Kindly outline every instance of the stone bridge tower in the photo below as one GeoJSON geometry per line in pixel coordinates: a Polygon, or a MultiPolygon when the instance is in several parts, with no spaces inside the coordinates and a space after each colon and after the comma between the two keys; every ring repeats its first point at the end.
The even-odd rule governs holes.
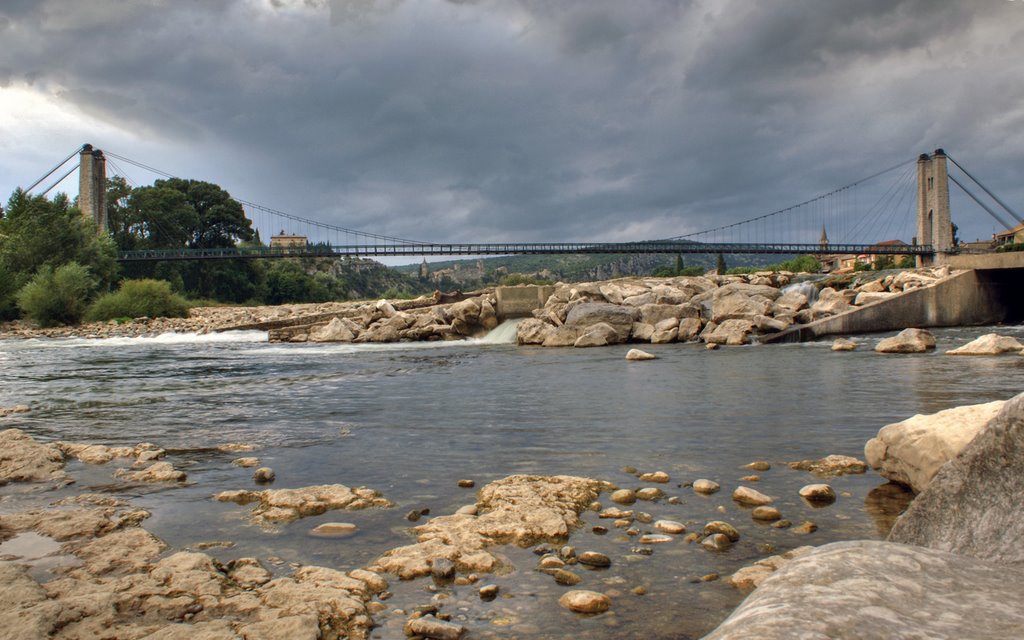
{"type": "Polygon", "coordinates": [[[918,174],[917,244],[932,245],[936,252],[934,256],[917,256],[917,266],[927,266],[944,262],[947,254],[953,247],[953,237],[950,208],[948,181],[947,156],[942,149],[936,149],[933,154],[921,154],[917,162],[918,174]]]}
{"type": "Polygon", "coordinates": [[[80,152],[79,175],[80,180],[79,189],[79,207],[83,216],[93,219],[97,227],[97,233],[102,235],[107,232],[106,176],[105,167],[105,158],[101,150],[95,149],[89,144],[84,144],[80,152]]]}

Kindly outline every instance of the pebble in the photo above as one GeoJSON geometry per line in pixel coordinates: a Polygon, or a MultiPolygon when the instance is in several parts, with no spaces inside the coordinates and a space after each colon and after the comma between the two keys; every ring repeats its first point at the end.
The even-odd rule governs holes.
{"type": "Polygon", "coordinates": [[[677,496],[672,496],[667,499],[667,504],[677,505],[682,503],[681,499],[677,496]]]}
{"type": "Polygon", "coordinates": [[[475,485],[475,481],[471,479],[461,479],[457,481],[457,485],[462,488],[473,488],[475,485]]]}
{"type": "Polygon", "coordinates": [[[716,533],[705,538],[702,542],[702,546],[708,550],[717,551],[724,551],[729,549],[733,545],[729,538],[729,537],[721,533],[716,533]]]}
{"type": "Polygon", "coordinates": [[[556,583],[565,586],[574,586],[580,583],[583,580],[580,576],[573,572],[565,569],[558,569],[552,574],[556,583]]]}
{"type": "Polygon", "coordinates": [[[600,501],[593,501],[588,505],[588,509],[595,512],[600,512],[603,507],[600,501]]]}
{"type": "Polygon", "coordinates": [[[672,542],[675,539],[671,536],[662,534],[645,534],[638,539],[641,544],[656,544],[672,542]]]}
{"type": "Polygon", "coordinates": [[[358,532],[358,527],[354,524],[350,523],[332,522],[327,522],[319,525],[308,532],[308,535],[315,537],[337,539],[350,537],[354,535],[358,532]]]}
{"type": "Polygon", "coordinates": [[[465,505],[459,508],[456,512],[456,514],[476,516],[478,512],[478,508],[474,503],[469,505],[465,505]]]}
{"type": "Polygon", "coordinates": [[[651,501],[656,500],[664,496],[664,492],[660,488],[654,487],[646,487],[648,488],[643,488],[635,492],[636,498],[646,501],[651,501]]]}
{"type": "Polygon", "coordinates": [[[762,478],[758,475],[749,475],[740,478],[740,481],[747,482],[759,482],[762,478]]]}
{"type": "Polygon", "coordinates": [[[560,558],[553,555],[547,555],[542,557],[539,566],[545,569],[557,569],[565,566],[565,562],[560,558]]]}
{"type": "Polygon", "coordinates": [[[617,528],[628,528],[632,523],[632,519],[624,518],[613,521],[613,525],[617,528]]]}
{"type": "Polygon", "coordinates": [[[804,535],[809,534],[814,532],[819,528],[816,524],[810,521],[805,521],[800,525],[793,529],[793,532],[800,535],[804,535]]]}
{"type": "Polygon", "coordinates": [[[723,534],[727,536],[732,543],[740,539],[740,535],[737,529],[727,522],[721,521],[710,521],[704,527],[704,535],[709,536],[715,534],[723,534]]]}
{"type": "Polygon", "coordinates": [[[640,530],[636,527],[632,527],[626,530],[626,534],[629,536],[636,536],[640,534],[640,530]]]}
{"type": "Polygon", "coordinates": [[[232,464],[240,467],[247,468],[256,466],[260,463],[260,459],[255,457],[241,457],[243,458],[238,458],[232,461],[232,464]]]}
{"type": "Polygon", "coordinates": [[[441,640],[460,640],[467,630],[462,625],[438,619],[432,616],[424,616],[410,619],[406,622],[404,630],[407,636],[418,636],[441,640]]]}
{"type": "Polygon", "coordinates": [[[705,347],[706,350],[718,350],[719,348],[719,344],[715,343],[707,343],[705,347]]]}
{"type": "Polygon", "coordinates": [[[611,507],[601,511],[598,515],[599,518],[608,519],[613,519],[632,518],[635,513],[632,511],[625,511],[615,507],[611,507]]]}
{"type": "Polygon", "coordinates": [[[653,517],[651,514],[644,512],[637,512],[635,518],[635,520],[642,523],[649,523],[653,522],[653,517]]]}
{"type": "Polygon", "coordinates": [[[604,535],[608,533],[607,527],[602,526],[598,525],[592,526],[592,532],[597,535],[604,535]]]}
{"type": "Polygon", "coordinates": [[[601,593],[585,590],[575,590],[564,593],[559,599],[559,604],[564,607],[578,613],[601,613],[607,611],[611,606],[611,601],[609,597],[601,593]]]}
{"type": "Polygon", "coordinates": [[[637,554],[643,556],[649,556],[653,554],[653,549],[649,547],[631,547],[631,553],[637,554]]]}
{"type": "Polygon", "coordinates": [[[782,518],[781,512],[777,508],[770,506],[759,506],[752,511],[751,515],[754,520],[765,521],[776,521],[782,518]]]}
{"type": "Polygon", "coordinates": [[[700,540],[702,536],[696,532],[690,532],[683,538],[684,542],[688,543],[692,543],[700,540]]]}
{"type": "Polygon", "coordinates": [[[482,600],[492,600],[497,597],[500,589],[498,585],[490,584],[480,587],[478,592],[479,596],[482,600]]]}
{"type": "Polygon", "coordinates": [[[654,471],[656,472],[645,473],[640,476],[640,480],[644,482],[667,483],[670,481],[670,476],[666,472],[660,471],[654,471]]]}
{"type": "Polygon", "coordinates": [[[758,491],[744,486],[740,486],[732,493],[732,499],[741,504],[757,506],[769,504],[773,502],[772,498],[758,491]]]}
{"type": "Polygon", "coordinates": [[[405,519],[411,522],[415,522],[419,520],[423,514],[423,512],[419,510],[412,510],[406,514],[405,519]]]}
{"type": "Polygon", "coordinates": [[[622,468],[622,472],[629,474],[635,474],[639,471],[636,467],[630,466],[626,466],[622,468]]]}
{"type": "Polygon", "coordinates": [[[258,483],[270,483],[274,481],[276,476],[274,471],[268,467],[261,467],[256,470],[253,475],[253,480],[258,483]]]}
{"type": "Polygon", "coordinates": [[[559,557],[562,559],[567,561],[576,558],[577,555],[575,547],[568,545],[562,547],[559,551],[559,557]]]}
{"type": "Polygon", "coordinates": [[[833,488],[827,484],[810,484],[803,487],[799,490],[799,495],[807,500],[815,502],[833,502],[836,498],[836,494],[833,488]]]}
{"type": "Polygon", "coordinates": [[[630,590],[635,595],[641,596],[647,594],[647,589],[643,586],[637,586],[630,590]]]}
{"type": "Polygon", "coordinates": [[[453,562],[446,558],[437,558],[433,560],[431,567],[431,574],[434,578],[441,579],[449,579],[455,576],[455,566],[453,562]]]}
{"type": "Polygon", "coordinates": [[[792,521],[784,519],[773,523],[772,527],[779,529],[784,529],[788,528],[792,526],[792,521]]]}
{"type": "Polygon", "coordinates": [[[686,528],[685,525],[677,521],[669,520],[659,520],[653,524],[656,529],[664,533],[673,534],[680,534],[686,532],[686,528]]]}
{"type": "Polygon", "coordinates": [[[632,504],[636,502],[638,496],[635,491],[628,489],[621,489],[613,492],[610,496],[611,501],[620,504],[632,504]]]}
{"type": "Polygon", "coordinates": [[[718,580],[721,576],[717,573],[710,573],[700,577],[700,581],[705,582],[710,582],[718,580]]]}
{"type": "Polygon", "coordinates": [[[592,567],[596,567],[601,568],[611,566],[611,561],[609,557],[602,553],[591,551],[587,551],[579,554],[578,559],[579,563],[592,567]]]}
{"type": "Polygon", "coordinates": [[[699,479],[693,482],[692,488],[695,492],[706,495],[712,494],[720,490],[720,487],[719,483],[706,479],[699,479]]]}
{"type": "Polygon", "coordinates": [[[749,469],[757,471],[765,471],[770,470],[771,466],[769,462],[765,461],[755,461],[743,466],[743,468],[749,469]]]}

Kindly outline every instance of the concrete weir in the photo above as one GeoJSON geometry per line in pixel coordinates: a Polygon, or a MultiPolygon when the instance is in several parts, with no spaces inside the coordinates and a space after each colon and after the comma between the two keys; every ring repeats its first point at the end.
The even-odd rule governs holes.
{"type": "Polygon", "coordinates": [[[495,312],[500,321],[512,318],[532,317],[533,310],[543,308],[547,301],[554,291],[555,287],[550,285],[522,285],[518,286],[504,286],[495,288],[495,295],[497,302],[495,312]]]}
{"type": "Polygon", "coordinates": [[[910,327],[921,328],[993,324],[1021,319],[1024,305],[1013,292],[1024,275],[1024,269],[999,268],[969,270],[955,274],[931,286],[913,290],[896,297],[760,338],[761,343],[801,342],[831,335],[846,335],[898,330],[910,327]]]}

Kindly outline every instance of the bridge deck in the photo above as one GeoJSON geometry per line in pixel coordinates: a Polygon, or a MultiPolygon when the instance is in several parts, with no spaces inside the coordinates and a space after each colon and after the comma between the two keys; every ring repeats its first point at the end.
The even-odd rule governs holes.
{"type": "Polygon", "coordinates": [[[821,245],[817,244],[765,243],[704,243],[655,241],[626,243],[509,243],[354,245],[310,245],[299,247],[237,247],[194,249],[157,249],[122,251],[118,253],[118,260],[122,262],[177,260],[240,259],[318,257],[368,257],[508,255],[618,254],[769,254],[802,255],[838,254],[905,255],[929,255],[935,252],[930,245],[905,246],[849,244],[821,245]]]}

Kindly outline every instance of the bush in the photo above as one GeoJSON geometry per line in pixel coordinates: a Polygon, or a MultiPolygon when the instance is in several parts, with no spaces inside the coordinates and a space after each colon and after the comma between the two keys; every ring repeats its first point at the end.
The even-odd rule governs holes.
{"type": "Polygon", "coordinates": [[[87,317],[89,321],[102,321],[121,318],[152,317],[183,317],[187,315],[189,304],[182,296],[173,293],[169,282],[159,279],[124,280],[116,292],[106,294],[97,299],[88,310],[87,317]]]}
{"type": "Polygon", "coordinates": [[[17,302],[22,314],[43,327],[49,327],[61,324],[77,324],[81,319],[87,306],[89,298],[96,288],[97,284],[89,269],[75,262],[70,262],[54,270],[48,266],[41,267],[34,277],[17,293],[17,302]]]}
{"type": "Polygon", "coordinates": [[[513,273],[504,277],[500,282],[500,286],[534,285],[549,285],[553,283],[549,280],[540,278],[519,273],[513,273]]]}

